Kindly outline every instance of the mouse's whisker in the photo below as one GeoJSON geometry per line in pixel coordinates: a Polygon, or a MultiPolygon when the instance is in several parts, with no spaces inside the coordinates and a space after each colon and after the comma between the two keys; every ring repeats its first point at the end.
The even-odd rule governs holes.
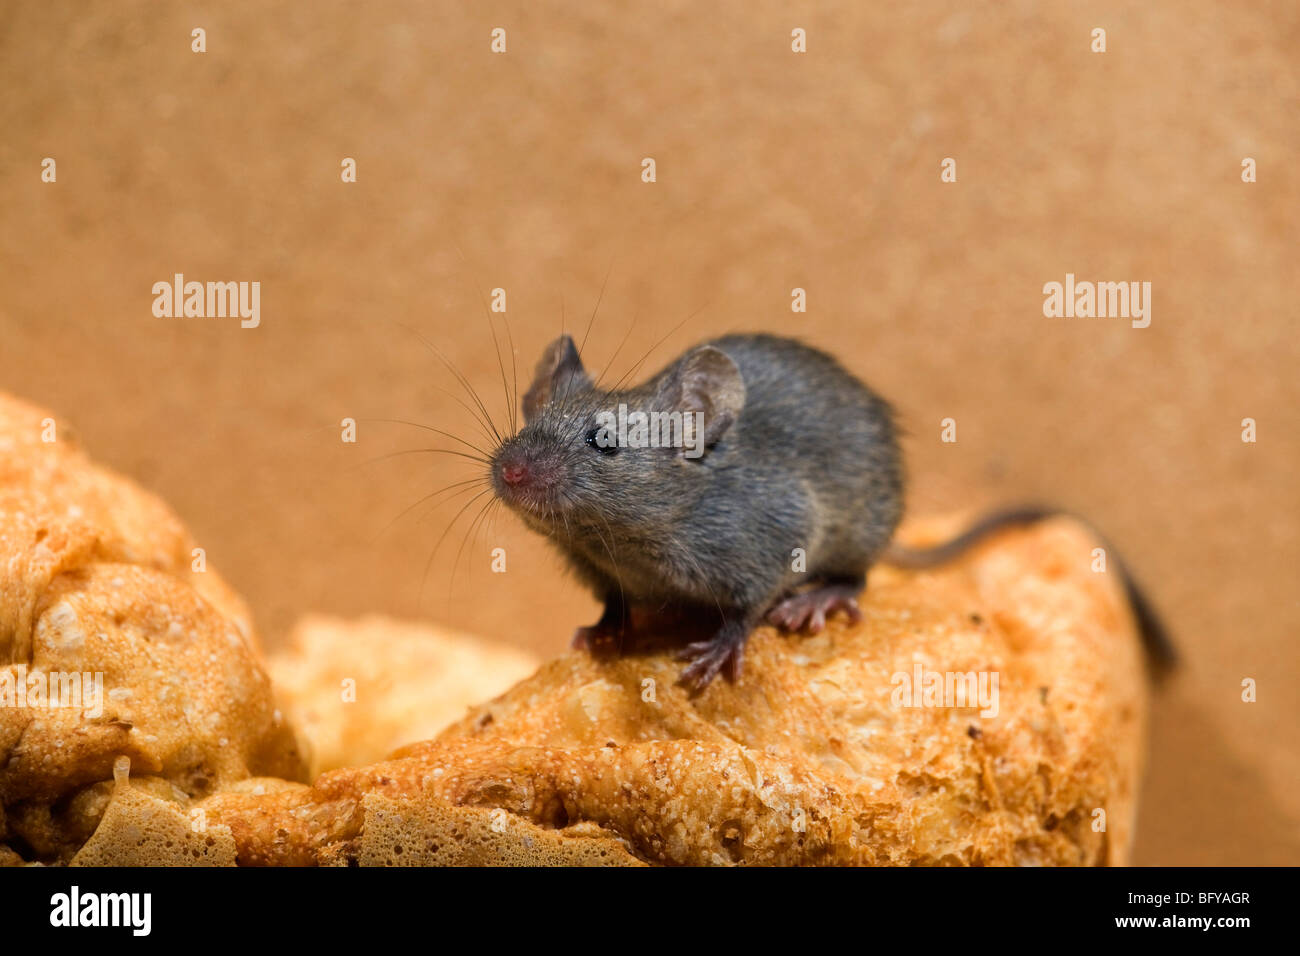
{"type": "MultiPolygon", "coordinates": [[[[698,582],[702,583],[714,602],[719,614],[719,617],[725,619],[725,614],[721,602],[709,581],[709,576],[705,571],[699,557],[687,548],[677,547],[676,552],[684,557],[687,563],[695,572],[698,582]]],[[[677,545],[678,541],[675,536],[670,538],[673,544],[677,545]]]]}
{"type": "Polygon", "coordinates": [[[490,498],[480,509],[470,524],[460,547],[453,562],[453,566],[448,589],[448,597],[450,601],[461,559],[466,547],[481,529],[481,523],[485,516],[500,499],[490,498]]]}
{"type": "Polygon", "coordinates": [[[466,502],[457,512],[440,536],[435,544],[426,561],[421,579],[421,584],[419,594],[417,598],[417,606],[423,603],[424,592],[430,570],[434,560],[443,542],[459,520],[472,505],[484,495],[492,493],[492,489],[488,487],[480,491],[466,502]]]}
{"type": "Polygon", "coordinates": [[[481,283],[458,240],[456,246],[463,263],[470,270],[476,293],[483,308],[498,361],[507,409],[507,418],[512,433],[517,432],[517,376],[515,355],[513,341],[509,326],[508,318],[505,312],[501,312],[509,340],[515,386],[513,391],[507,381],[498,338],[489,305],[483,295],[481,283]]]}
{"type": "MultiPolygon", "coordinates": [[[[598,538],[604,546],[607,553],[615,570],[614,576],[619,589],[620,607],[626,607],[626,597],[624,593],[623,578],[621,567],[614,552],[609,543],[600,535],[598,530],[594,529],[597,534],[598,538]]],[[[604,522],[609,533],[611,541],[615,537],[612,528],[604,515],[597,511],[597,515],[604,522]]]]}
{"type": "Polygon", "coordinates": [[[398,322],[397,324],[421,341],[442,363],[469,395],[481,414],[481,419],[494,436],[495,442],[499,444],[504,440],[485,404],[466,376],[454,365],[446,355],[424,336],[410,327],[398,322]]]}
{"type": "Polygon", "coordinates": [[[626,344],[638,320],[639,313],[634,313],[633,319],[618,346],[604,367],[601,371],[592,387],[594,389],[599,388],[601,382],[626,344]]]}
{"type": "Polygon", "coordinates": [[[487,443],[494,446],[499,444],[500,439],[485,421],[482,413],[467,403],[462,397],[443,387],[435,384],[433,388],[449,397],[469,413],[487,443]]]}
{"type": "Polygon", "coordinates": [[[363,422],[393,424],[398,424],[429,431],[457,442],[472,450],[487,460],[491,458],[492,452],[449,431],[425,424],[404,419],[384,418],[365,418],[358,420],[363,422]]]}
{"type": "Polygon", "coordinates": [[[426,448],[428,449],[407,449],[385,454],[363,462],[359,463],[356,468],[387,459],[410,454],[425,453],[443,454],[468,460],[485,465],[491,465],[491,460],[482,456],[465,452],[455,449],[426,448]]]}
{"type": "Polygon", "coordinates": [[[470,454],[454,449],[430,448],[413,448],[400,450],[371,457],[355,464],[349,468],[350,472],[390,459],[416,454],[444,454],[471,459],[485,465],[491,465],[490,458],[470,454]]]}
{"type": "Polygon", "coordinates": [[[468,479],[463,482],[457,482],[443,488],[443,492],[450,492],[442,500],[425,502],[430,506],[423,513],[415,519],[416,523],[422,523],[434,516],[440,506],[447,504],[480,487],[490,488],[490,483],[479,481],[475,479],[468,479]]]}
{"type": "Polygon", "coordinates": [[[578,347],[578,352],[580,356],[583,351],[605,293],[614,264],[614,258],[612,258],[606,272],[598,297],[589,320],[582,340],[578,347]]]}
{"type": "Polygon", "coordinates": [[[373,540],[377,540],[402,518],[421,505],[428,504],[434,499],[450,491],[455,491],[445,501],[450,501],[462,494],[466,493],[475,486],[488,483],[481,475],[448,484],[422,497],[406,507],[386,523],[375,536],[373,540]]]}
{"type": "MultiPolygon", "coordinates": [[[[433,432],[457,442],[469,449],[482,456],[485,461],[491,458],[492,453],[480,445],[471,442],[456,434],[428,425],[404,419],[400,419],[376,417],[359,417],[354,420],[358,423],[398,424],[433,432]]],[[[307,434],[313,435],[320,432],[329,431],[335,431],[336,427],[332,425],[327,425],[313,430],[307,434]]],[[[365,464],[382,459],[383,455],[360,463],[365,464]]]]}

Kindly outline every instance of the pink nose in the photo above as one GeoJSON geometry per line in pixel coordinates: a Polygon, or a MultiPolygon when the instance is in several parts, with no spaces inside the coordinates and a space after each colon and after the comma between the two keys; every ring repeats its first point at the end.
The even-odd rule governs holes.
{"type": "Polygon", "coordinates": [[[522,462],[509,462],[503,464],[501,468],[501,477],[509,486],[517,486],[522,484],[527,481],[529,474],[527,466],[522,462]]]}

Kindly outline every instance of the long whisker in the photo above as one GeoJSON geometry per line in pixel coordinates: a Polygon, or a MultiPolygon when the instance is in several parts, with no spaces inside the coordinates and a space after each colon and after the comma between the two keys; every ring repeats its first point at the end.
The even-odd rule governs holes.
{"type": "Polygon", "coordinates": [[[500,499],[492,498],[482,506],[470,525],[453,562],[453,566],[449,584],[449,597],[454,585],[462,555],[466,548],[480,528],[480,524],[484,517],[500,499]]]}
{"type": "Polygon", "coordinates": [[[403,419],[379,418],[364,418],[357,421],[373,423],[399,424],[426,430],[454,440],[487,458],[491,458],[491,453],[487,450],[452,433],[432,426],[403,419]]]}
{"type": "MultiPolygon", "coordinates": [[[[490,309],[486,300],[483,296],[482,289],[475,275],[475,290],[484,309],[499,365],[504,393],[508,405],[507,412],[512,434],[517,430],[516,411],[516,397],[507,381],[498,338],[490,309]]],[[[457,240],[456,245],[458,251],[465,266],[473,271],[463,249],[457,240]]],[[[508,320],[503,312],[503,319],[509,332],[508,320]]],[[[512,359],[513,364],[513,343],[511,337],[512,359]]]]}
{"type": "MultiPolygon", "coordinates": [[[[460,452],[453,450],[428,448],[430,449],[406,449],[374,457],[358,463],[347,470],[351,473],[383,461],[405,456],[424,453],[439,453],[460,456],[460,452]]],[[[490,463],[482,460],[483,465],[490,463]]]]}
{"type": "Polygon", "coordinates": [[[382,455],[356,464],[353,469],[358,469],[372,463],[399,456],[417,453],[436,453],[449,455],[473,461],[485,465],[490,464],[490,460],[478,455],[471,454],[455,449],[431,449],[408,449],[382,455]]]}
{"type": "Polygon", "coordinates": [[[513,433],[518,431],[518,416],[519,412],[517,358],[517,350],[513,342],[513,337],[509,322],[508,317],[504,312],[502,316],[507,335],[507,342],[511,357],[511,387],[508,397],[510,408],[510,418],[513,433]]]}
{"type": "MultiPolygon", "coordinates": [[[[452,399],[469,413],[483,436],[489,444],[497,445],[497,439],[484,421],[482,413],[470,405],[459,395],[435,383],[433,388],[452,399]]],[[[457,440],[465,441],[458,438],[457,440]]]]}
{"type": "MultiPolygon", "coordinates": [[[[390,317],[391,322],[415,337],[428,349],[433,352],[454,375],[460,375],[451,365],[448,359],[427,338],[411,327],[390,317]]],[[[471,407],[459,396],[441,386],[435,385],[434,387],[455,400],[471,413],[480,426],[484,426],[484,417],[485,409],[481,412],[471,407]]],[[[472,395],[473,391],[468,385],[463,376],[459,376],[462,384],[472,395]]],[[[492,441],[492,434],[487,434],[488,440],[492,441]]]]}
{"type": "Polygon", "coordinates": [[[582,342],[579,346],[578,351],[580,355],[583,351],[600,305],[603,299],[612,269],[615,261],[612,258],[603,281],[599,295],[583,336],[582,342]]]}
{"type": "Polygon", "coordinates": [[[484,495],[492,493],[492,489],[488,487],[479,492],[467,501],[456,514],[438,539],[425,564],[421,580],[421,585],[417,601],[417,606],[422,605],[425,587],[430,569],[438,551],[448,534],[463,515],[476,501],[484,495]]]}
{"type": "Polygon", "coordinates": [[[473,487],[487,480],[479,476],[478,476],[449,484],[423,496],[394,516],[375,536],[374,541],[380,537],[403,517],[421,505],[453,489],[461,489],[450,496],[445,500],[453,500],[461,494],[465,493],[473,487]]]}
{"type": "MultiPolygon", "coordinates": [[[[597,529],[593,528],[615,567],[615,576],[619,589],[620,607],[624,608],[624,613],[626,616],[626,599],[623,588],[621,567],[611,547],[597,529]]],[[[597,512],[610,534],[610,539],[614,540],[614,533],[605,516],[597,512]]]]}
{"type": "Polygon", "coordinates": [[[654,351],[688,322],[709,306],[707,302],[688,315],[648,349],[641,359],[632,366],[614,385],[610,387],[610,391],[617,391],[626,380],[637,372],[654,351]]]}
{"type": "Polygon", "coordinates": [[[494,508],[491,510],[489,519],[488,534],[490,535],[494,533],[496,529],[496,519],[498,515],[502,513],[502,503],[500,499],[494,500],[494,508]]]}
{"type": "MultiPolygon", "coordinates": [[[[705,587],[716,606],[720,617],[725,619],[725,613],[716,593],[709,583],[709,576],[702,568],[700,558],[688,548],[679,548],[678,552],[690,565],[697,573],[698,579],[705,587]]],[[[675,545],[677,541],[676,536],[670,535],[670,539],[675,545]]]]}
{"type": "Polygon", "coordinates": [[[633,329],[638,321],[638,314],[634,314],[633,319],[618,346],[598,376],[592,388],[598,388],[601,381],[609,370],[627,342],[633,329]]]}
{"type": "Polygon", "coordinates": [[[504,440],[481,398],[468,380],[435,345],[415,330],[395,320],[389,319],[413,335],[429,348],[468,393],[480,411],[487,425],[490,429],[498,444],[504,440]]]}
{"type": "Polygon", "coordinates": [[[481,398],[466,376],[459,372],[445,355],[424,338],[420,337],[422,342],[431,350],[448,369],[471,398],[474,403],[473,407],[460,396],[438,385],[432,387],[449,396],[470,413],[486,441],[492,445],[499,445],[502,440],[501,434],[481,398]]]}

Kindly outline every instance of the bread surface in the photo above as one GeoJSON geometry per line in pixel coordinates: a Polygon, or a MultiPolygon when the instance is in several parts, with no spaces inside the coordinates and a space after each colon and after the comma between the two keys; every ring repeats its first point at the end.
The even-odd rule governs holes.
{"type": "MultiPolygon", "coordinates": [[[[1142,759],[1147,689],[1139,641],[1118,580],[1092,570],[1095,539],[1069,518],[1001,534],[939,572],[874,571],[857,625],[835,617],[820,635],[790,636],[761,627],[750,639],[740,681],[717,680],[695,699],[676,686],[675,636],[617,658],[570,651],[535,670],[525,654],[420,625],[310,618],[274,666],[322,764],[335,765],[308,784],[308,762],[291,722],[273,695],[246,608],[210,568],[197,569],[195,545],[173,514],[152,495],[89,461],[42,410],[0,395],[0,669],[102,673],[104,710],[0,707],[0,862],[294,865],[403,864],[732,864],[1115,865],[1129,859],[1142,759]],[[951,696],[968,679],[987,692],[983,701],[951,696]],[[345,679],[356,679],[354,701],[339,694],[345,679]],[[376,757],[396,741],[410,741],[382,760],[376,757]]],[[[955,517],[910,524],[905,535],[917,544],[942,539],[961,526],[955,517]]]]}

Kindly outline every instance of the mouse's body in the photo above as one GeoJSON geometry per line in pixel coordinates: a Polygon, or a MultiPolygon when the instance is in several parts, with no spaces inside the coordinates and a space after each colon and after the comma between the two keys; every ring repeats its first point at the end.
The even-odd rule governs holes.
{"type": "MultiPolygon", "coordinates": [[[[563,336],[547,349],[523,402],[526,425],[495,451],[491,474],[494,490],[528,525],[549,537],[606,605],[600,623],[578,631],[579,644],[616,638],[645,612],[665,612],[706,622],[712,637],[687,647],[682,682],[697,691],[725,667],[736,677],[745,638],[764,618],[788,630],[820,630],[828,613],[839,608],[854,616],[868,569],[883,556],[902,515],[904,475],[891,407],[827,354],[791,339],[756,333],[723,337],[692,349],[641,386],[618,390],[599,389],[588,378],[571,338],[563,336]],[[685,447],[643,447],[646,435],[631,427],[618,433],[611,422],[632,420],[635,412],[661,416],[674,411],[702,424],[702,434],[674,432],[685,447]]],[[[914,566],[951,558],[947,549],[905,555],[914,566]]]]}

